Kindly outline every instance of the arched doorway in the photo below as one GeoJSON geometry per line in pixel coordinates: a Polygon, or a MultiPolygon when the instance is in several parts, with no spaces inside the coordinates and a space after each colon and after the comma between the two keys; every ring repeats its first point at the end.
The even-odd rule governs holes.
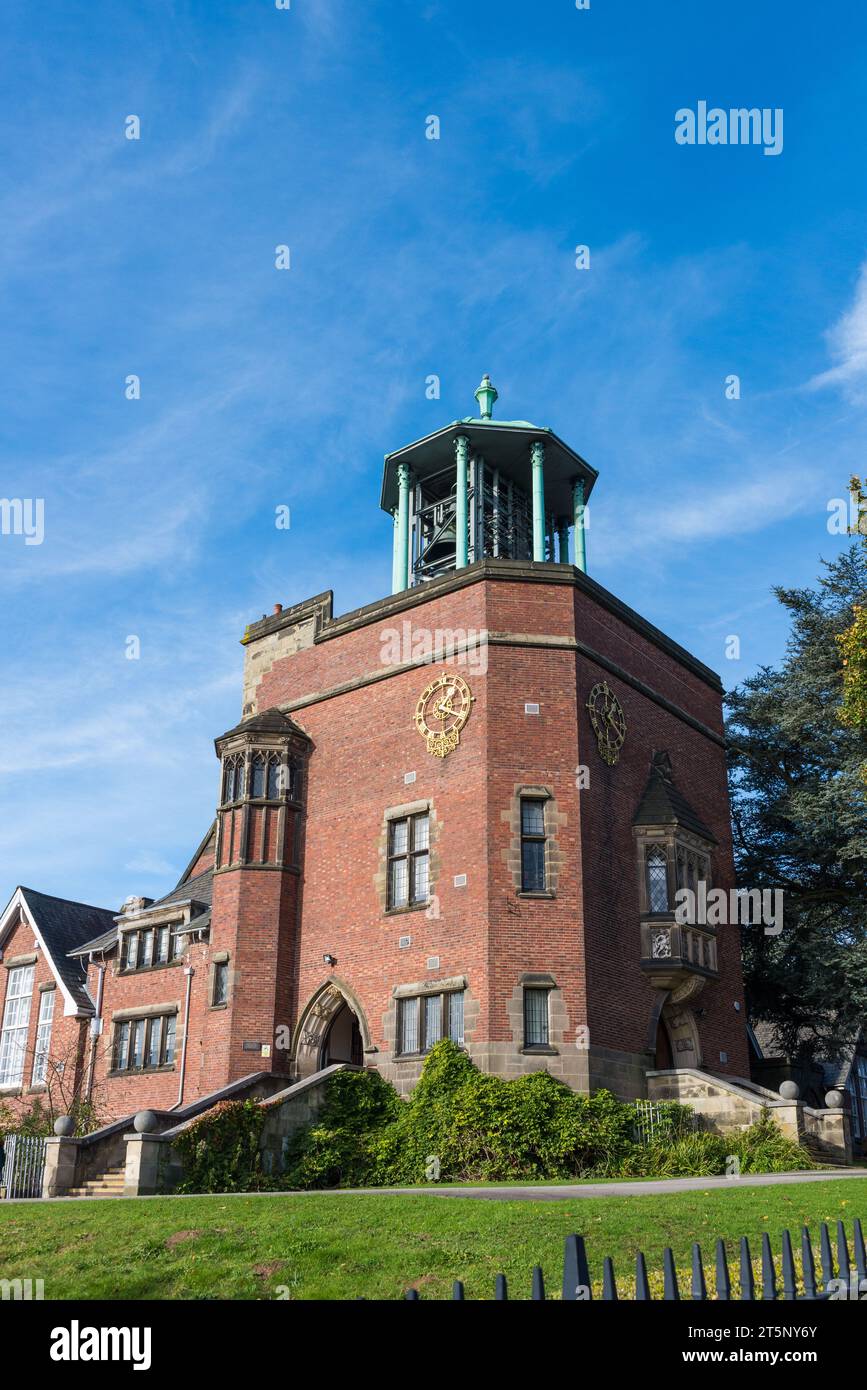
{"type": "Polygon", "coordinates": [[[357,1017],[348,1004],[344,1002],[331,1019],[322,1044],[319,1062],[321,1068],[340,1062],[349,1063],[359,1066],[363,1065],[363,1045],[361,1032],[357,1017]]]}
{"type": "Polygon", "coordinates": [[[325,1066],[341,1060],[364,1066],[366,1055],[376,1052],[361,1004],[352,989],[343,981],[332,976],[314,992],[303,1009],[295,1030],[291,1051],[294,1074],[298,1080],[307,1078],[325,1066]]]}

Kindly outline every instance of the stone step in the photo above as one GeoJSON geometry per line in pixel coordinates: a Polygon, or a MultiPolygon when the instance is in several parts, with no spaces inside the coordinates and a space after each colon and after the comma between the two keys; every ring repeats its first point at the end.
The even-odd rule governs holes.
{"type": "Polygon", "coordinates": [[[95,1175],[83,1183],[71,1188],[66,1195],[72,1197],[115,1197],[122,1196],[125,1180],[125,1170],[124,1165],[118,1165],[108,1169],[102,1174],[95,1175]]]}

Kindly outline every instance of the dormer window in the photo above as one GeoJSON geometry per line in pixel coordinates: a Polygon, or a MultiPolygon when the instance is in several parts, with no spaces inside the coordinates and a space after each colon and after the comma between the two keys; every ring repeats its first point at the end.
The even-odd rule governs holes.
{"type": "Polygon", "coordinates": [[[651,913],[665,913],[669,911],[669,899],[667,875],[667,856],[663,849],[656,847],[648,851],[646,861],[647,891],[648,906],[651,913]]]}
{"type": "Polygon", "coordinates": [[[169,923],[153,927],[122,931],[121,942],[120,971],[140,971],[171,963],[182,957],[184,946],[183,939],[169,923]]]}

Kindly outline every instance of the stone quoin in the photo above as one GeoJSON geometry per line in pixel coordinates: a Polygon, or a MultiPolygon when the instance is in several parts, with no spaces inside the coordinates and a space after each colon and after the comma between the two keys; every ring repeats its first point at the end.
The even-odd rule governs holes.
{"type": "Polygon", "coordinates": [[[338,1060],[377,1069],[405,1094],[416,1083],[427,1051],[441,1037],[453,1037],[479,1067],[509,1078],[542,1067],[583,1093],[605,1085],[624,1098],[647,1095],[646,1072],[680,1066],[733,1078],[750,1076],[738,926],[678,922],[675,895],[700,883],[728,893],[735,888],[719,677],[588,575],[589,508],[597,472],[549,428],[493,418],[497,391],[486,377],[476,393],[479,412],[400,448],[385,458],[381,504],[393,524],[392,594],[336,617],[330,591],[274,612],[246,629],[241,719],[216,740],[216,804],[210,824],[178,882],[156,900],[132,895],[119,910],[79,904],[20,886],[0,919],[0,1098],[23,1108],[50,1089],[56,1109],[91,1096],[105,1117],[170,1110],[259,1071],[302,1080],[338,1060]]]}

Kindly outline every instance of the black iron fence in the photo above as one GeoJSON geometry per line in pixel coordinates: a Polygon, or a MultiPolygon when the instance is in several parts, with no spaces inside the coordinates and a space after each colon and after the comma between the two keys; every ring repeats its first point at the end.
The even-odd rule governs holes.
{"type": "MultiPolygon", "coordinates": [[[[821,1224],[819,1239],[819,1274],[809,1231],[803,1226],[799,1242],[799,1257],[796,1261],[790,1230],[782,1232],[780,1263],[778,1268],[768,1233],[762,1235],[758,1281],[756,1276],[753,1257],[747,1237],[740,1238],[736,1293],[733,1286],[724,1240],[717,1240],[713,1262],[713,1293],[709,1292],[701,1246],[693,1243],[690,1275],[678,1275],[671,1247],[664,1250],[662,1266],[662,1300],[694,1300],[787,1301],[867,1298],[867,1254],[860,1220],[854,1220],[851,1253],[843,1221],[837,1221],[834,1241],[825,1222],[821,1224]]],[[[587,1301],[595,1297],[584,1241],[579,1234],[566,1238],[561,1297],[565,1301],[587,1301]]],[[[645,1255],[637,1252],[633,1293],[618,1290],[613,1261],[607,1256],[602,1261],[601,1300],[651,1300],[651,1288],[645,1255]]],[[[532,1272],[530,1299],[535,1301],[548,1299],[542,1268],[536,1266],[532,1272]]],[[[495,1280],[494,1298],[501,1301],[510,1298],[506,1276],[500,1273],[495,1280]]],[[[465,1300],[464,1283],[458,1279],[453,1286],[453,1300],[465,1300]]],[[[411,1288],[405,1295],[406,1300],[420,1300],[419,1292],[411,1288]]]]}

